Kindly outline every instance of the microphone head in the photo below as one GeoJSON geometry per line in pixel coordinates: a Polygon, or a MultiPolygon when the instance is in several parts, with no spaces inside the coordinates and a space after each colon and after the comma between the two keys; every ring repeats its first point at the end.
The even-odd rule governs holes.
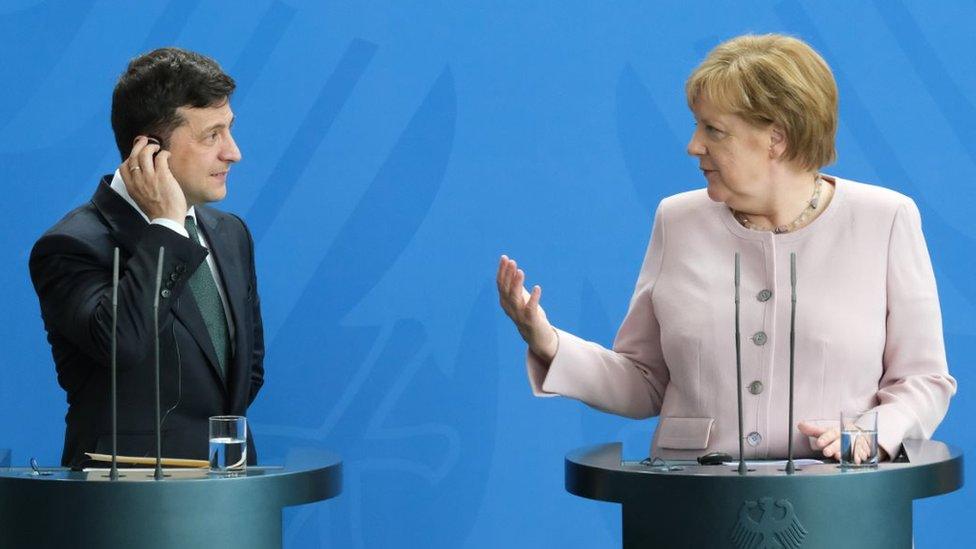
{"type": "Polygon", "coordinates": [[[735,270],[734,272],[735,276],[735,282],[737,286],[740,282],[740,256],[739,252],[735,252],[734,256],[735,266],[735,270]]]}
{"type": "Polygon", "coordinates": [[[161,246],[159,249],[157,265],[156,281],[154,297],[154,306],[157,310],[159,305],[159,300],[162,282],[162,271],[164,255],[164,247],[161,246]]]}
{"type": "Polygon", "coordinates": [[[796,301],[796,252],[790,252],[790,290],[793,295],[793,301],[796,301]]]}
{"type": "Polygon", "coordinates": [[[117,305],[117,296],[119,276],[119,261],[120,263],[119,254],[119,248],[115,246],[114,250],[113,265],[113,281],[112,304],[114,309],[117,305]]]}

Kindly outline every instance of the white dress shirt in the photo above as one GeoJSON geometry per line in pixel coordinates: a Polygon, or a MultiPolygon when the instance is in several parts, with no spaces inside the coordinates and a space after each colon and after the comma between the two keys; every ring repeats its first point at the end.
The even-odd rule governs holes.
{"type": "MultiPolygon", "coordinates": [[[[228,332],[233,352],[235,337],[235,328],[225,291],[212,253],[203,233],[199,228],[195,214],[195,208],[191,205],[186,215],[193,218],[198,228],[198,242],[209,251],[206,258],[216,285],[223,307],[228,326],[228,332]]],[[[189,239],[188,233],[184,225],[167,218],[158,218],[150,220],[129,194],[119,171],[116,169],[110,186],[118,194],[148,223],[161,225],[170,229],[189,239]]]]}

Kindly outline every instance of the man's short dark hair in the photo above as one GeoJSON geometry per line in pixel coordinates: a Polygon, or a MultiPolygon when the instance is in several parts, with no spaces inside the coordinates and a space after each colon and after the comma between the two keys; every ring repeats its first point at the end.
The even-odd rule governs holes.
{"type": "Polygon", "coordinates": [[[205,108],[222,105],[230,97],[236,86],[234,80],[224,72],[213,59],[191,51],[170,47],[157,49],[133,59],[117,83],[113,93],[111,120],[117,146],[123,160],[129,156],[135,138],[139,135],[153,134],[166,142],[174,129],[184,122],[177,111],[179,107],[205,108]]]}

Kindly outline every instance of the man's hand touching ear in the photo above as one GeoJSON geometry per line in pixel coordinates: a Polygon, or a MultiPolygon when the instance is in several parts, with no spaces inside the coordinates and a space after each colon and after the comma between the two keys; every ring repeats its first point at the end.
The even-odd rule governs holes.
{"type": "Polygon", "coordinates": [[[162,150],[159,143],[144,136],[138,136],[129,157],[120,165],[119,169],[128,193],[150,219],[166,218],[183,225],[188,208],[187,202],[183,192],[169,168],[170,151],[162,150]]]}

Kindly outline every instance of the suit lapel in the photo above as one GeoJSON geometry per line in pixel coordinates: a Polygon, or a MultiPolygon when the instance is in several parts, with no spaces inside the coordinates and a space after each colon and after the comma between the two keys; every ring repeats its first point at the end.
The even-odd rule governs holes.
{"type": "Polygon", "coordinates": [[[117,242],[121,250],[130,256],[134,253],[137,242],[135,237],[146,227],[147,221],[110,187],[112,176],[108,175],[102,178],[91,200],[94,205],[109,227],[112,238],[117,242]]]}
{"type": "MultiPolygon", "coordinates": [[[[118,244],[126,258],[134,254],[137,243],[136,236],[145,229],[147,221],[110,187],[112,176],[104,176],[92,198],[92,203],[109,226],[112,237],[118,244]]],[[[222,390],[226,391],[226,381],[222,376],[215,350],[201,313],[191,290],[187,286],[177,300],[173,301],[171,307],[174,314],[186,328],[203,352],[222,390]]]]}
{"type": "Polygon", "coordinates": [[[234,341],[234,352],[228,364],[227,373],[231,395],[235,395],[242,376],[247,377],[242,369],[245,363],[242,359],[246,345],[243,338],[245,327],[243,309],[246,292],[244,278],[240,274],[246,272],[245,267],[234,243],[227,233],[226,224],[209,209],[197,206],[196,215],[200,226],[209,245],[210,252],[213,256],[235,328],[234,341]]]}

